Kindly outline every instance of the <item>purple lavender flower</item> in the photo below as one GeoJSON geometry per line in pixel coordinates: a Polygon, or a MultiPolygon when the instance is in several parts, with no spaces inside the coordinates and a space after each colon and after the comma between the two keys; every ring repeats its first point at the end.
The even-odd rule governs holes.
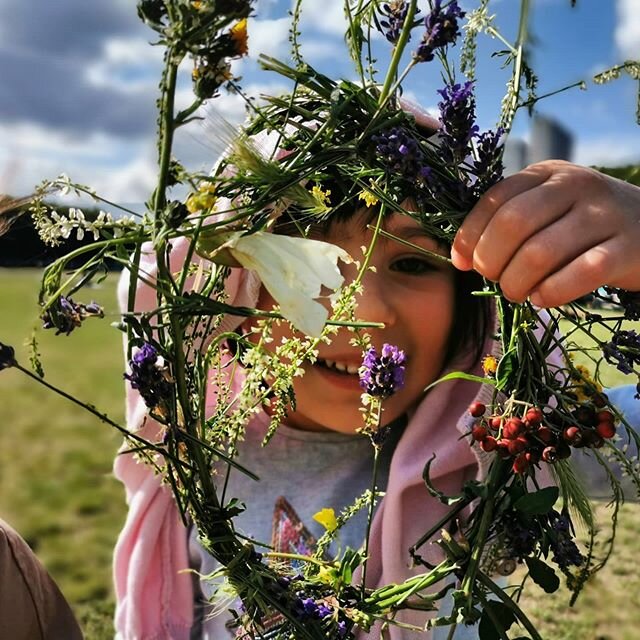
{"type": "MultiPolygon", "coordinates": [[[[397,44],[401,32],[405,22],[409,6],[405,0],[394,0],[382,6],[382,15],[385,19],[379,21],[380,30],[387,40],[393,44],[397,44]]],[[[416,16],[420,11],[420,9],[416,9],[416,16]]]]}
{"type": "Polygon", "coordinates": [[[504,169],[502,158],[502,143],[501,139],[504,132],[502,128],[499,128],[495,131],[489,130],[479,135],[476,142],[476,147],[477,157],[473,163],[473,169],[477,178],[476,187],[476,195],[479,196],[502,178],[504,169]]]}
{"type": "Polygon", "coordinates": [[[425,158],[416,139],[410,136],[407,131],[399,127],[394,127],[372,138],[376,145],[376,151],[389,173],[396,173],[413,182],[424,184],[430,180],[432,173],[430,168],[424,164],[425,158]]]}
{"type": "Polygon", "coordinates": [[[379,356],[375,348],[371,347],[366,353],[359,371],[360,385],[370,396],[381,398],[388,398],[404,386],[405,360],[405,354],[395,346],[385,343],[379,356]]]}
{"type": "Polygon", "coordinates": [[[333,609],[330,607],[324,604],[320,604],[317,609],[317,616],[321,619],[323,619],[333,614],[333,609]]]}
{"type": "Polygon", "coordinates": [[[470,153],[471,149],[470,145],[472,138],[478,135],[478,127],[475,123],[475,99],[473,93],[473,82],[469,81],[462,85],[458,84],[450,85],[438,91],[443,99],[438,105],[440,112],[441,128],[439,132],[442,140],[441,152],[446,162],[460,162],[470,153]]]}
{"type": "Polygon", "coordinates": [[[460,34],[458,19],[464,17],[465,12],[460,9],[456,0],[452,0],[443,11],[441,5],[441,0],[435,0],[432,10],[425,18],[424,22],[426,30],[421,43],[414,55],[417,60],[422,62],[432,60],[435,54],[435,50],[454,43],[456,39],[460,34]]]}
{"type": "Polygon", "coordinates": [[[532,554],[541,537],[541,531],[535,524],[522,518],[521,515],[514,510],[510,510],[502,514],[496,525],[496,530],[504,534],[505,549],[509,557],[521,560],[532,554]]]}
{"type": "Polygon", "coordinates": [[[604,289],[610,294],[616,296],[620,304],[624,309],[624,313],[625,319],[635,321],[640,320],[640,292],[633,292],[622,289],[605,286],[604,289]]]}
{"type": "Polygon", "coordinates": [[[15,366],[16,362],[15,357],[15,352],[13,348],[0,342],[0,370],[1,370],[15,366]]]}
{"type": "Polygon", "coordinates": [[[63,333],[68,335],[75,329],[81,326],[83,320],[90,316],[103,317],[104,313],[102,307],[94,302],[88,304],[76,303],[69,297],[61,296],[56,303],[50,307],[42,314],[43,328],[48,329],[53,328],[57,329],[56,335],[63,333]]]}
{"type": "Polygon", "coordinates": [[[163,362],[159,360],[158,351],[150,344],[144,343],[142,347],[135,353],[129,363],[131,373],[125,373],[123,377],[129,381],[133,389],[138,390],[146,405],[152,409],[158,406],[171,392],[172,386],[166,375],[166,369],[163,362]]]}
{"type": "Polygon", "coordinates": [[[550,547],[554,554],[553,559],[560,568],[565,569],[572,565],[580,566],[584,563],[584,558],[572,538],[572,529],[570,520],[567,516],[552,510],[549,515],[549,523],[551,526],[553,535],[550,541],[550,547]]]}
{"type": "Polygon", "coordinates": [[[632,374],[634,365],[640,365],[640,335],[634,330],[621,330],[614,333],[610,342],[606,343],[603,347],[603,354],[608,363],[614,364],[623,374],[632,374]]]}

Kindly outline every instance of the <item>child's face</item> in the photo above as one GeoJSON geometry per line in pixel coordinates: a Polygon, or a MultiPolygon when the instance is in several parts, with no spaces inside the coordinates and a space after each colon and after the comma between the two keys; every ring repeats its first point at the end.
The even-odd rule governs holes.
{"type": "MultiPolygon", "coordinates": [[[[383,402],[385,423],[392,421],[416,405],[425,387],[437,378],[444,364],[446,350],[453,319],[454,295],[454,279],[453,268],[395,241],[379,237],[370,264],[376,271],[366,271],[362,281],[364,292],[358,299],[357,316],[359,320],[385,323],[384,329],[369,329],[373,344],[379,351],[384,342],[396,345],[405,352],[405,387],[383,402]]],[[[362,360],[361,349],[350,344],[354,333],[342,328],[328,345],[323,343],[319,347],[319,358],[315,364],[304,364],[305,374],[294,379],[296,410],[289,413],[287,423],[294,428],[317,431],[328,430],[351,433],[363,425],[361,406],[361,389],[357,372],[362,360]]],[[[363,214],[357,214],[348,221],[334,224],[322,239],[342,247],[356,259],[362,259],[362,246],[370,244],[372,232],[366,229],[363,214]]],[[[388,217],[384,227],[388,232],[431,251],[444,254],[444,250],[408,216],[398,214],[388,217]]],[[[286,322],[273,327],[273,345],[280,344],[283,337],[291,337],[292,331],[286,322]]],[[[263,288],[258,307],[270,310],[275,302],[263,288]]],[[[347,283],[356,277],[357,270],[355,265],[341,265],[347,283]]]]}

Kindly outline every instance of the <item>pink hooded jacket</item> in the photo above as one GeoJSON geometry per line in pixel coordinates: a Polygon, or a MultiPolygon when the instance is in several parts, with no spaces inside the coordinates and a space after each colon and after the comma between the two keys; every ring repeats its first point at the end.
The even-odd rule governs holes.
{"type": "MultiPolygon", "coordinates": [[[[469,446],[468,438],[460,439],[461,434],[469,432],[471,419],[466,410],[473,400],[490,401],[492,388],[458,380],[436,386],[417,407],[393,456],[386,495],[379,505],[373,522],[370,543],[371,559],[368,570],[369,587],[401,582],[411,575],[407,550],[429,527],[445,514],[447,508],[427,495],[422,478],[423,465],[435,452],[436,458],[432,468],[432,478],[440,490],[452,494],[458,493],[463,482],[473,477],[484,477],[491,456],[469,446]]],[[[114,574],[117,602],[115,626],[120,640],[188,640],[193,619],[194,597],[191,574],[181,571],[188,568],[187,535],[171,492],[149,465],[137,462],[131,454],[123,453],[115,460],[114,473],[125,486],[129,512],[115,549],[114,574]]],[[[127,385],[127,420],[129,429],[152,441],[161,440],[161,427],[147,416],[146,407],[138,394],[127,385]]],[[[228,280],[229,302],[234,305],[255,306],[259,283],[252,273],[237,269],[228,280]]],[[[137,290],[136,311],[150,310],[156,307],[155,289],[141,284],[137,290]]],[[[179,238],[173,243],[172,264],[179,265],[186,254],[188,242],[179,238]]],[[[125,271],[120,284],[118,298],[126,310],[128,275],[125,271]]],[[[154,254],[144,254],[141,268],[154,278],[154,254]]],[[[440,557],[437,550],[426,545],[421,551],[426,560],[437,561],[440,557]]],[[[424,624],[424,617],[407,613],[402,620],[424,624]]],[[[224,331],[240,323],[239,318],[227,318],[224,331]]],[[[401,629],[390,627],[390,639],[400,638],[401,629]]],[[[485,353],[493,351],[495,347],[487,341],[485,353]]],[[[457,363],[450,368],[455,371],[466,363],[457,363]]]]}

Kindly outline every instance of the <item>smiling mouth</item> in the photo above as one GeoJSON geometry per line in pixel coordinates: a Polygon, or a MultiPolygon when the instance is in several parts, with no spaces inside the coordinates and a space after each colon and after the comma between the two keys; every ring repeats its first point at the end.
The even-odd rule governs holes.
{"type": "Polygon", "coordinates": [[[353,376],[358,374],[359,366],[352,364],[348,364],[336,361],[327,359],[318,359],[316,364],[323,368],[340,374],[353,376]]]}

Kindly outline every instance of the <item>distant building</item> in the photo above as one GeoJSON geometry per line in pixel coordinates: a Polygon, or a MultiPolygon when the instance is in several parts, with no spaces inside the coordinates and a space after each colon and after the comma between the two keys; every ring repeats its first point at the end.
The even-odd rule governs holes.
{"type": "Polygon", "coordinates": [[[532,120],[530,139],[529,143],[517,138],[509,138],[505,146],[504,156],[505,174],[509,175],[518,171],[530,164],[548,159],[554,159],[571,160],[573,151],[573,135],[558,122],[546,116],[535,115],[532,120]]]}

